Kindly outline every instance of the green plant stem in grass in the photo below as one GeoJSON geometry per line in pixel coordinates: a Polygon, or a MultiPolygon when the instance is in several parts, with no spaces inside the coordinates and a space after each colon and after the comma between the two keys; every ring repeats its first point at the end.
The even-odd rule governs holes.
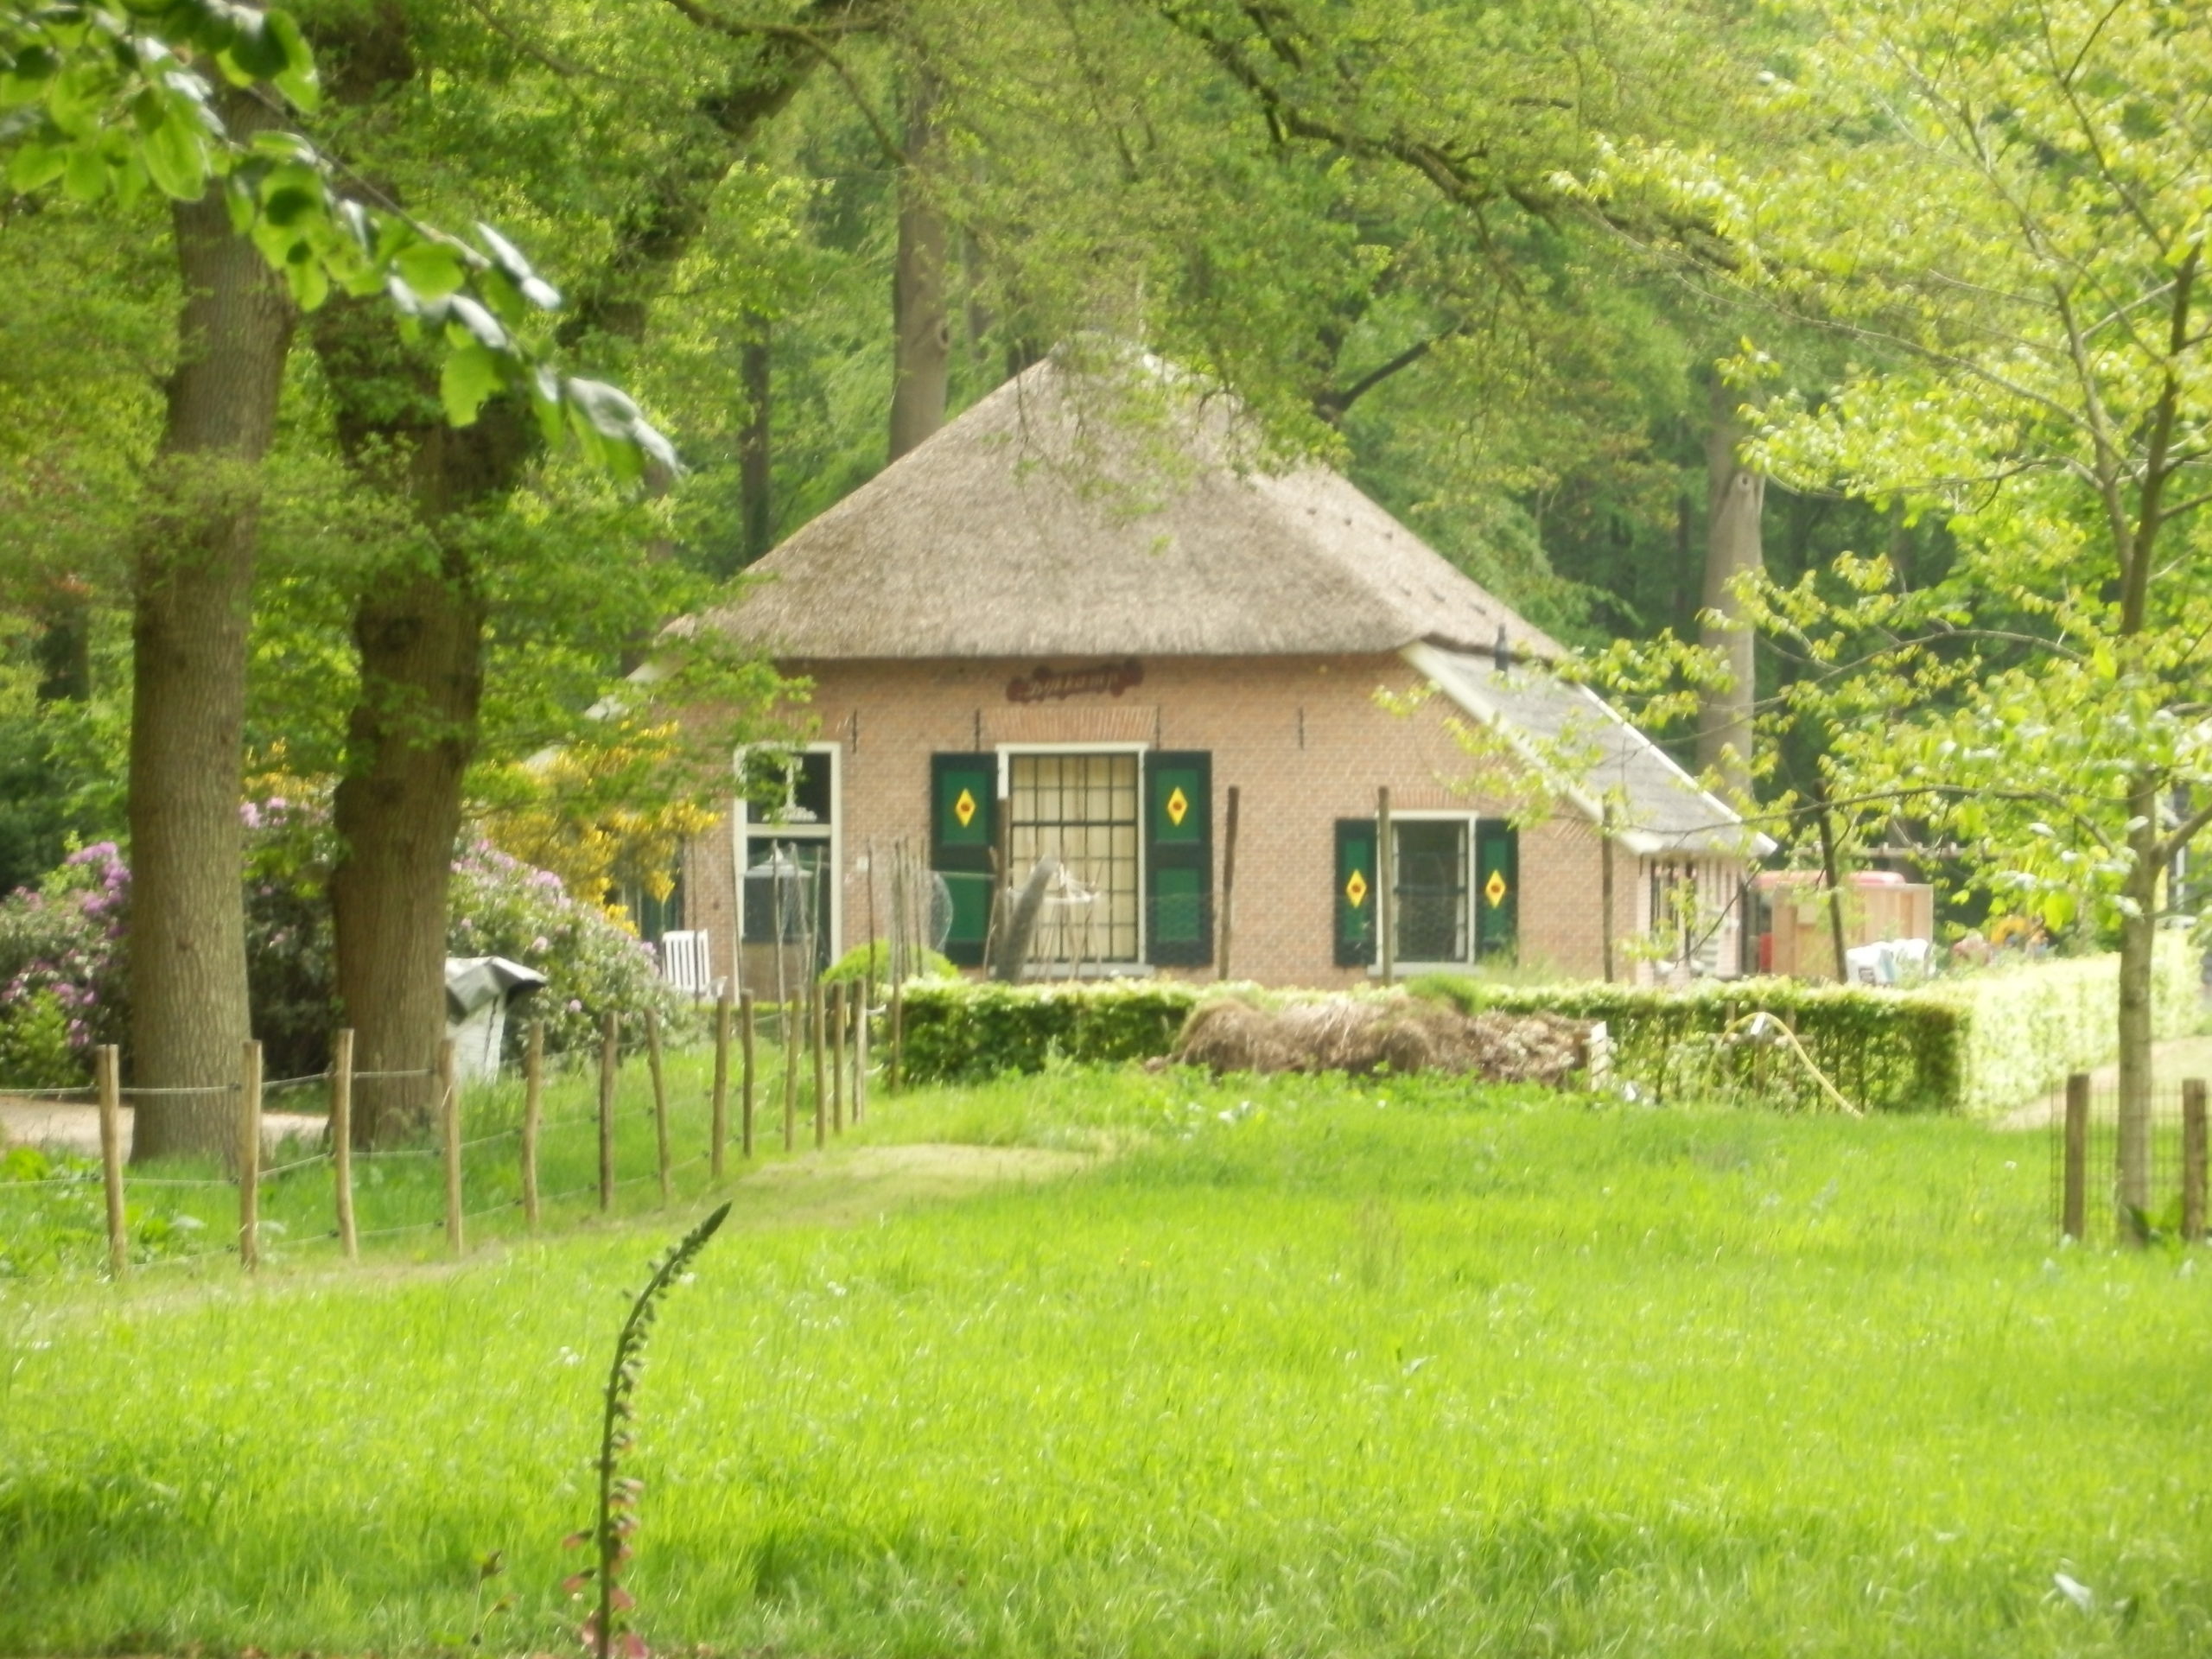
{"type": "Polygon", "coordinates": [[[634,1534],[641,1483],[618,1474],[620,1458],[632,1442],[626,1425],[634,1420],[634,1395],[658,1302],[727,1219],[731,1205],[726,1202],[707,1216],[666,1254],[634,1300],[620,1333],[603,1395],[597,1509],[590,1539],[595,1547],[596,1566],[569,1580],[575,1587],[596,1576],[597,1611],[585,1624],[582,1635],[600,1659],[610,1659],[619,1633],[626,1659],[644,1659],[645,1645],[626,1624],[634,1602],[620,1583],[622,1569],[632,1554],[627,1540],[634,1534]]]}

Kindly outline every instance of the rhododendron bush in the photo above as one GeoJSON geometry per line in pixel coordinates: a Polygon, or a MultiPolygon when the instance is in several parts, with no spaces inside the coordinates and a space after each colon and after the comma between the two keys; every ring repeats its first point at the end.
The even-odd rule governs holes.
{"type": "MultiPolygon", "coordinates": [[[[127,1042],[126,974],[130,873],[113,842],[79,850],[37,886],[0,898],[0,1087],[70,1087],[87,1083],[96,1045],[127,1042]]],[[[537,969],[550,982],[507,1027],[509,1058],[518,1055],[530,1016],[545,1020],[549,1052],[590,1048],[607,1011],[624,1015],[626,1046],[642,1041],[644,1012],[657,1010],[678,1040],[696,1023],[689,1001],[660,978],[653,952],[594,905],[570,894],[558,878],[478,842],[454,862],[448,948],[452,956],[504,956],[537,969]]],[[[270,1076],[310,1074],[326,1065],[330,1031],[339,1023],[326,881],[334,848],[321,806],[276,797],[245,805],[248,972],[253,1024],[270,1076]]]]}

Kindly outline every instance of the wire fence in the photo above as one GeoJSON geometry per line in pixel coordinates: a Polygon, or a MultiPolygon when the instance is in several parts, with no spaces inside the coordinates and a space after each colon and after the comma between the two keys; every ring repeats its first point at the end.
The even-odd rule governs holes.
{"type": "Polygon", "coordinates": [[[766,1022],[746,999],[717,1006],[709,1073],[690,1054],[672,1086],[657,1022],[647,1021],[645,1067],[625,1064],[618,1023],[606,1022],[589,1106],[546,1111],[546,1089],[573,1097],[594,1084],[586,1066],[548,1078],[540,1032],[532,1032],[524,1064],[463,1086],[450,1040],[429,1068],[351,1069],[351,1033],[340,1033],[337,1065],[321,1072],[266,1082],[258,1077],[258,1046],[248,1044],[238,1082],[186,1089],[134,1090],[119,1086],[115,1051],[105,1048],[92,1086],[8,1094],[99,1109],[99,1165],[47,1162],[0,1173],[0,1276],[48,1263],[63,1269],[96,1266],[115,1279],[143,1268],[244,1267],[333,1245],[349,1260],[366,1243],[444,1234],[450,1254],[465,1253],[471,1228],[502,1234],[537,1232],[550,1211],[573,1222],[615,1209],[617,1195],[658,1185],[665,1203],[724,1179],[732,1140],[750,1156],[759,1114],[798,1104],[817,1145],[863,1116],[872,1074],[861,1001],[830,987],[819,1018],[810,1004],[766,1022]],[[122,1111],[132,1099],[179,1096],[230,1096],[238,1113],[231,1154],[209,1174],[125,1166],[122,1111]],[[349,1110],[354,1084],[373,1081],[431,1081],[429,1112],[406,1143],[360,1145],[349,1110]],[[314,1090],[322,1109],[271,1123],[266,1115],[270,1098],[314,1090]],[[763,1042],[760,1026],[780,1024],[791,1041],[763,1042]]]}
{"type": "Polygon", "coordinates": [[[2145,1243],[2171,1239],[2196,1242],[2207,1236],[2207,1086],[2204,1079],[2178,1079],[2154,1090],[2147,1116],[2134,1135],[2124,1134],[2118,1087],[2079,1073],[2051,1096],[2048,1132],[2050,1225],[2056,1235],[2088,1244],[2145,1243]],[[2137,1153],[2126,1155],[2131,1140],[2137,1153]]]}

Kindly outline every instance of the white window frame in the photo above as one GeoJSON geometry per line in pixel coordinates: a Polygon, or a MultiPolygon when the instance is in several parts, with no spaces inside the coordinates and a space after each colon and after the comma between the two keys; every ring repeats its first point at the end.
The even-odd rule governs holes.
{"type": "Polygon", "coordinates": [[[733,753],[733,773],[741,785],[734,797],[734,809],[730,815],[734,902],[734,950],[743,951],[745,933],[745,877],[751,831],[757,828],[790,830],[790,840],[827,841],[830,912],[828,929],[830,960],[834,963],[844,951],[843,839],[845,817],[842,798],[842,744],[831,741],[790,745],[740,745],[733,753]],[[753,805],[741,789],[747,757],[760,751],[796,754],[827,754],[830,758],[830,820],[825,832],[821,826],[804,824],[782,826],[753,818],[753,805]]]}
{"type": "MultiPolygon", "coordinates": [[[[1395,960],[1392,963],[1394,973],[1472,973],[1478,964],[1478,927],[1479,918],[1475,909],[1474,853],[1477,824],[1498,816],[1449,809],[1394,810],[1391,815],[1394,839],[1396,824],[1410,822],[1458,822],[1465,826],[1468,877],[1467,911],[1464,919],[1470,955],[1461,961],[1395,960]]],[[[1378,947],[1376,959],[1368,966],[1369,976],[1379,978],[1382,971],[1378,947]]],[[[1397,849],[1394,844],[1390,849],[1393,883],[1397,874],[1397,849]]],[[[1393,905],[1394,894],[1382,894],[1383,905],[1393,905]]]]}
{"type": "Polygon", "coordinates": [[[1147,898],[1148,878],[1147,807],[1147,770],[1143,760],[1154,746],[1144,742],[1089,741],[1046,742],[1003,742],[995,746],[999,812],[1011,835],[1011,760],[1014,755],[1129,754],[1138,757],[1136,815],[1137,884],[1136,896],[1137,944],[1135,961],[1098,963],[1098,972],[1114,976],[1152,972],[1147,898]]]}

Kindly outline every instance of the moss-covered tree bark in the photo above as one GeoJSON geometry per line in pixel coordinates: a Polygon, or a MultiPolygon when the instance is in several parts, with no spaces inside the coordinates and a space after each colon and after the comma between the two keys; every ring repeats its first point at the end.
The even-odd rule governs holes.
{"type": "MultiPolygon", "coordinates": [[[[179,361],[167,385],[163,431],[132,570],[134,671],[128,810],[133,880],[130,967],[133,1083],[143,1089],[219,1091],[235,1080],[249,1031],[239,812],[249,627],[259,523],[260,464],[272,439],[295,310],[254,245],[233,232],[220,198],[212,194],[173,207],[172,220],[182,287],[179,361]]],[[[143,1096],[136,1110],[133,1160],[183,1154],[227,1154],[234,1141],[232,1103],[227,1092],[143,1096]]],[[[223,100],[234,131],[269,124],[262,106],[240,96],[223,100]]]]}

